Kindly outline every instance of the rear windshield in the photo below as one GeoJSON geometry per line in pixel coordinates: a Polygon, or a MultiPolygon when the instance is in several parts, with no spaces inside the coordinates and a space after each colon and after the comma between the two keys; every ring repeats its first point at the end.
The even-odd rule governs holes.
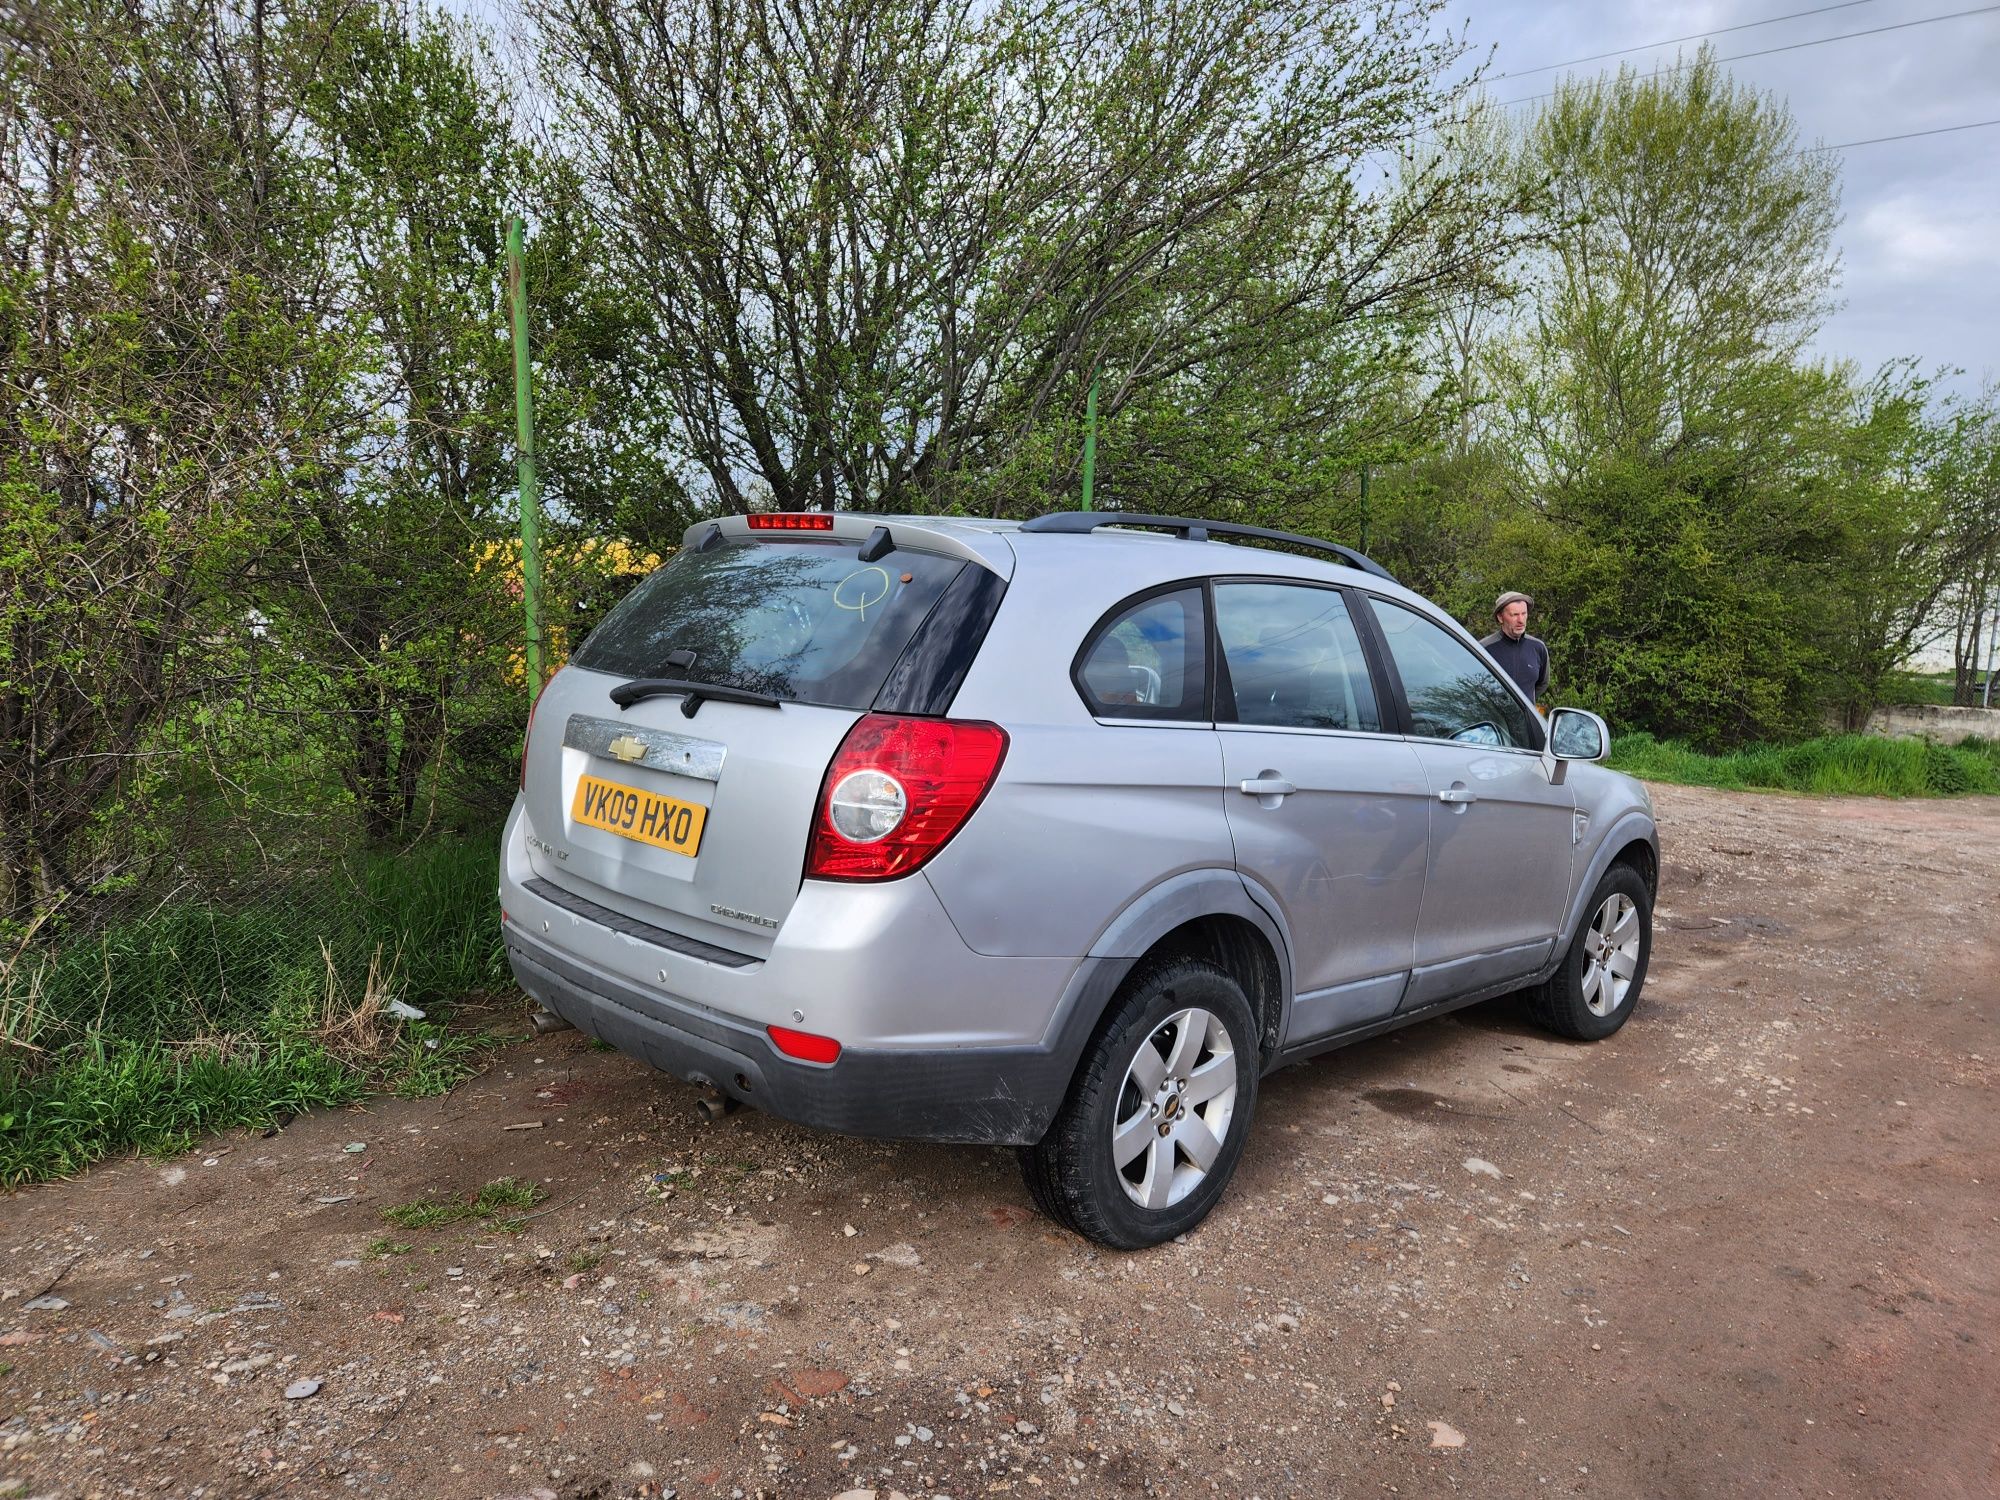
{"type": "Polygon", "coordinates": [[[572,660],[580,667],[630,678],[683,678],[763,693],[785,700],[853,709],[868,708],[919,624],[965,563],[908,549],[893,551],[872,564],[859,561],[860,541],[788,538],[730,542],[703,552],[683,550],[641,583],[584,642],[572,660]],[[692,663],[681,666],[678,653],[693,653],[692,663]]]}

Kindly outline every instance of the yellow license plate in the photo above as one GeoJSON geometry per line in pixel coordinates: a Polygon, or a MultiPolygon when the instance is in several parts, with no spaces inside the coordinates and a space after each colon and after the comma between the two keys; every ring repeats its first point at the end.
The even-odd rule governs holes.
{"type": "Polygon", "coordinates": [[[689,857],[696,856],[704,828],[707,810],[703,807],[586,775],[580,778],[572,808],[572,817],[580,823],[689,857]]]}

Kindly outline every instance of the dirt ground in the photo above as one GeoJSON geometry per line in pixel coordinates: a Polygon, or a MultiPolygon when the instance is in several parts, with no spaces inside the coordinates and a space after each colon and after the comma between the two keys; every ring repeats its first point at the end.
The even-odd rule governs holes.
{"type": "Polygon", "coordinates": [[[1632,1024],[1607,1044],[1571,1047],[1530,1030],[1500,1001],[1269,1078],[1233,1189],[1199,1233],[1150,1253],[1104,1253],[1033,1216],[1008,1152],[846,1141],[745,1112],[702,1124],[689,1089],[566,1034],[511,1045],[483,1078],[448,1097],[304,1117],[273,1137],[223,1136],[175,1163],[128,1159],[0,1205],[0,1495],[740,1497],[1126,1495],[1992,1496],[2000,1493],[2000,1037],[2000,799],[1913,804],[1658,789],[1666,872],[1650,984],[1632,1024]],[[524,1225],[397,1230],[382,1209],[515,1176],[547,1190],[524,1225]]]}

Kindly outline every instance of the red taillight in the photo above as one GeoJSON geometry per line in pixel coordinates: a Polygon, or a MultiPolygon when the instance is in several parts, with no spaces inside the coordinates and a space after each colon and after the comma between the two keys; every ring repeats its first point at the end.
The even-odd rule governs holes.
{"type": "Polygon", "coordinates": [[[918,869],[951,838],[972,814],[994,781],[1008,745],[1006,733],[995,724],[869,714],[855,723],[836,752],[823,783],[805,873],[810,878],[857,881],[896,878],[918,869]]]}
{"type": "Polygon", "coordinates": [[[531,702],[526,726],[524,730],[519,775],[519,788],[525,791],[525,779],[529,745],[530,744],[535,713],[539,700],[538,696],[531,702]]]}
{"type": "Polygon", "coordinates": [[[779,1051],[787,1056],[804,1061],[829,1065],[836,1061],[841,1051],[841,1044],[835,1039],[771,1024],[766,1030],[779,1051]]]}
{"type": "Polygon", "coordinates": [[[797,513],[774,513],[754,513],[746,517],[748,528],[752,530],[795,531],[830,531],[834,528],[832,513],[819,512],[797,513]]]}

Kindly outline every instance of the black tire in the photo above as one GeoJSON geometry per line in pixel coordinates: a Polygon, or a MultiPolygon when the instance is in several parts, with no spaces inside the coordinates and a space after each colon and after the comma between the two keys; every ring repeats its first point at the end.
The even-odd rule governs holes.
{"type": "Polygon", "coordinates": [[[1254,1108],[1260,1066],[1259,1031],[1241,985],[1223,970],[1198,959],[1178,959],[1142,968],[1129,979],[1084,1054],[1068,1096],[1042,1142],[1019,1152],[1023,1173],[1036,1206],[1051,1219],[1094,1241],[1119,1250],[1162,1244],[1199,1224],[1220,1198],[1243,1150],[1254,1108]],[[1186,1079],[1203,1063],[1229,1062],[1208,1048],[1218,1032],[1207,1025],[1191,1061],[1174,1070],[1179,1038],[1169,1022],[1188,1010],[1206,1012],[1226,1038],[1233,1060],[1233,1095],[1214,1095],[1184,1108],[1183,1101],[1209,1086],[1221,1086],[1230,1069],[1224,1066],[1186,1086],[1186,1079]],[[1147,1129],[1146,1143],[1123,1171],[1114,1159],[1113,1136],[1120,1119],[1147,1129]],[[1131,1077],[1142,1047],[1150,1046],[1163,1079],[1157,1090],[1164,1103],[1149,1103],[1131,1077]],[[1209,1126],[1226,1116],[1218,1150],[1204,1172],[1182,1144],[1197,1123],[1204,1129],[1196,1144],[1219,1138],[1209,1126]],[[1134,1198],[1160,1182],[1183,1196],[1154,1208],[1134,1198]]]}
{"type": "Polygon", "coordinates": [[[1560,967],[1546,983],[1525,993],[1528,1018],[1549,1031],[1574,1040],[1595,1041],[1612,1035],[1627,1021],[1641,994],[1649,964],[1652,936],[1652,898],[1641,875],[1628,865],[1614,865],[1600,880],[1585,907],[1583,920],[1560,967]],[[1607,908],[1620,898],[1629,903],[1636,920],[1638,944],[1628,986],[1613,1001],[1603,987],[1617,969],[1607,969],[1599,957],[1605,951],[1607,908]]]}

